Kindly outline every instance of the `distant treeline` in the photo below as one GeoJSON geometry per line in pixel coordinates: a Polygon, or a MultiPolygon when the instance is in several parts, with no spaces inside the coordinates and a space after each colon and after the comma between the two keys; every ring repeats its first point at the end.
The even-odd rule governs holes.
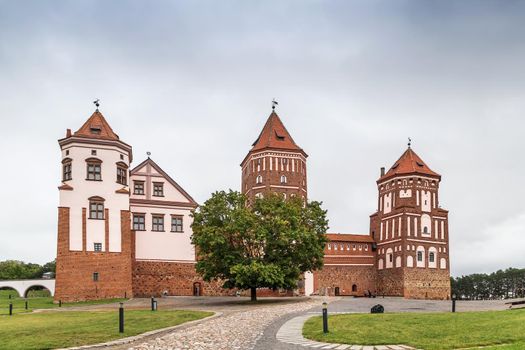
{"type": "Polygon", "coordinates": [[[55,261],[49,262],[43,265],[36,264],[32,263],[26,263],[21,261],[13,260],[8,260],[0,262],[0,280],[30,279],[35,279],[42,278],[42,275],[47,272],[51,272],[55,273],[55,261]]]}
{"type": "Polygon", "coordinates": [[[474,274],[453,278],[451,276],[451,283],[452,293],[459,299],[479,300],[482,299],[501,299],[525,297],[525,269],[509,268],[503,271],[502,269],[490,274],[474,274]]]}

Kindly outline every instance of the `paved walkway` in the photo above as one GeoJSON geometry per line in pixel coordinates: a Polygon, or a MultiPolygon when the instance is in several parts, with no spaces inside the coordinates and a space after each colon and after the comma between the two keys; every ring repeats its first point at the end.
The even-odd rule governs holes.
{"type": "Polygon", "coordinates": [[[279,330],[276,335],[277,340],[294,345],[299,345],[304,347],[322,349],[347,350],[398,350],[415,349],[405,345],[368,346],[328,343],[314,341],[304,338],[302,334],[302,329],[306,320],[313,316],[310,314],[295,317],[285,323],[279,330]]]}

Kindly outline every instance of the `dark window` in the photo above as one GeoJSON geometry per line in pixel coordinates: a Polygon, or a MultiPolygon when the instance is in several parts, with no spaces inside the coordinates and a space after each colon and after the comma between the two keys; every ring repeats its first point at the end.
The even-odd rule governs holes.
{"type": "Polygon", "coordinates": [[[171,229],[172,232],[183,232],[183,217],[181,216],[172,216],[171,229]]]}
{"type": "Polygon", "coordinates": [[[134,214],[133,217],[133,230],[138,231],[144,231],[145,229],[145,215],[143,214],[134,214]]]}
{"type": "Polygon", "coordinates": [[[101,163],[96,163],[88,162],[87,165],[87,180],[101,181],[101,163]]]}
{"type": "Polygon", "coordinates": [[[66,150],[66,156],[69,155],[69,150],[66,150]]]}
{"type": "Polygon", "coordinates": [[[120,154],[120,159],[123,160],[124,160],[124,155],[120,154]]]}
{"type": "Polygon", "coordinates": [[[94,243],[94,251],[98,252],[102,251],[102,243],[94,243]]]}
{"type": "Polygon", "coordinates": [[[154,215],[152,217],[152,231],[164,231],[164,216],[154,215]]]}
{"type": "Polygon", "coordinates": [[[357,292],[357,285],[353,284],[352,287],[352,292],[357,292]]]}
{"type": "Polygon", "coordinates": [[[153,196],[163,196],[163,183],[154,183],[153,186],[153,196]]]}
{"type": "Polygon", "coordinates": [[[93,275],[93,281],[95,281],[95,282],[99,280],[99,274],[98,272],[94,272],[93,275]]]}
{"type": "Polygon", "coordinates": [[[417,254],[417,261],[421,261],[419,262],[423,261],[423,255],[422,251],[418,251],[417,254]]]}
{"type": "Polygon", "coordinates": [[[91,202],[90,200],[89,213],[89,218],[92,219],[104,219],[104,205],[102,201],[100,201],[92,200],[91,202]]]}
{"type": "Polygon", "coordinates": [[[67,181],[72,179],[72,164],[70,161],[63,164],[63,181],[67,181]]]}
{"type": "Polygon", "coordinates": [[[393,254],[389,254],[389,262],[393,262],[393,254]]]}
{"type": "Polygon", "coordinates": [[[426,226],[424,226],[423,233],[428,234],[428,227],[426,226]]]}
{"type": "Polygon", "coordinates": [[[125,167],[118,166],[117,169],[117,183],[124,185],[127,185],[127,169],[123,168],[125,167]]]}
{"type": "Polygon", "coordinates": [[[91,155],[97,155],[97,151],[95,150],[91,150],[91,155]]]}
{"type": "Polygon", "coordinates": [[[430,263],[434,263],[435,259],[435,255],[434,252],[430,252],[429,255],[429,261],[430,263]]]}
{"type": "Polygon", "coordinates": [[[144,195],[144,182],[142,181],[134,181],[134,194],[139,195],[144,195]]]}

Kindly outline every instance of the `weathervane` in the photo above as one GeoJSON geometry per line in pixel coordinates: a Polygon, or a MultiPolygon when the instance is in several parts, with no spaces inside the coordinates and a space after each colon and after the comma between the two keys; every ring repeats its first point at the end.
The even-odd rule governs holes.
{"type": "Polygon", "coordinates": [[[150,158],[151,152],[147,151],[146,153],[148,157],[149,158],[150,158]]]}
{"type": "Polygon", "coordinates": [[[275,110],[275,106],[279,104],[278,103],[275,99],[275,97],[272,101],[272,110],[275,110]]]}
{"type": "Polygon", "coordinates": [[[94,102],[93,100],[93,102],[95,105],[98,111],[98,108],[100,105],[99,101],[101,100],[97,98],[94,102]]]}
{"type": "Polygon", "coordinates": [[[408,137],[408,148],[412,147],[411,146],[411,141],[412,141],[410,137],[408,137]]]}

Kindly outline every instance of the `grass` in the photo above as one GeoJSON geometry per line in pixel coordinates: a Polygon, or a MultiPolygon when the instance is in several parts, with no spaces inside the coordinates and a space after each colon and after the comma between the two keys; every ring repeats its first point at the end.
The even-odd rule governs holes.
{"type": "MultiPolygon", "coordinates": [[[[13,314],[32,312],[35,309],[44,309],[57,308],[58,304],[53,303],[53,298],[48,296],[39,296],[49,294],[45,291],[34,291],[33,295],[37,296],[27,298],[28,304],[28,310],[25,310],[25,299],[19,297],[15,290],[0,290],[0,315],[9,315],[9,304],[13,303],[13,314]],[[9,295],[11,295],[12,299],[9,299],[9,295]]],[[[100,299],[102,300],[98,300],[70,303],[62,303],[62,307],[104,304],[123,301],[128,299],[100,299]]]]}
{"type": "Polygon", "coordinates": [[[167,311],[125,310],[125,333],[121,334],[118,331],[118,310],[110,311],[73,311],[18,314],[11,316],[0,316],[0,349],[18,350],[23,349],[51,349],[59,347],[68,347],[99,343],[146,332],[152,330],[176,325],[209,316],[214,313],[199,311],[167,311]]]}
{"type": "Polygon", "coordinates": [[[525,349],[525,309],[517,310],[453,313],[416,313],[358,314],[334,315],[329,317],[329,333],[325,335],[322,331],[322,320],[320,316],[309,319],[304,325],[303,333],[306,338],[328,342],[349,344],[374,345],[403,344],[426,350],[437,350],[454,349],[481,346],[494,346],[483,350],[510,350],[525,349]]]}

